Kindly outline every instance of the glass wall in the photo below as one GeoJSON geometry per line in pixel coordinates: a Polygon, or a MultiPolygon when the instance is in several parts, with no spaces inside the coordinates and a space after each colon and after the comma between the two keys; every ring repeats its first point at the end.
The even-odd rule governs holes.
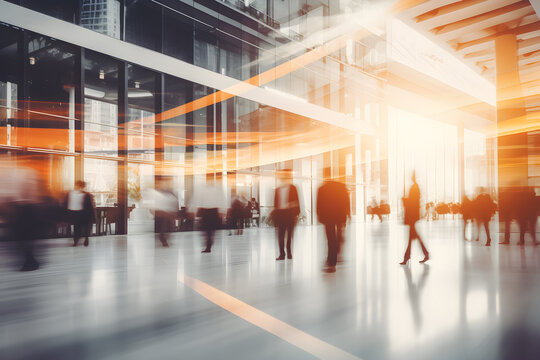
{"type": "Polygon", "coordinates": [[[76,98],[80,96],[80,80],[76,78],[76,57],[77,49],[69,45],[38,34],[29,34],[29,40],[27,44],[28,58],[24,60],[28,64],[26,68],[29,79],[27,99],[29,128],[25,134],[27,146],[37,148],[75,152],[75,123],[80,121],[76,113],[76,98]]]}
{"type": "Polygon", "coordinates": [[[18,144],[17,129],[23,125],[22,113],[19,109],[19,101],[18,103],[20,71],[18,60],[19,42],[19,32],[6,26],[0,26],[0,65],[0,96],[0,145],[14,146],[18,144]]]}
{"type": "Polygon", "coordinates": [[[457,127],[452,125],[432,120],[399,109],[389,108],[388,160],[389,174],[390,204],[393,209],[402,209],[401,198],[407,194],[412,182],[412,177],[414,172],[421,191],[423,203],[460,202],[458,168],[458,140],[457,127]]]}
{"type": "Polygon", "coordinates": [[[88,29],[119,39],[121,34],[120,13],[121,2],[118,0],[82,0],[80,3],[80,25],[88,29]]]}

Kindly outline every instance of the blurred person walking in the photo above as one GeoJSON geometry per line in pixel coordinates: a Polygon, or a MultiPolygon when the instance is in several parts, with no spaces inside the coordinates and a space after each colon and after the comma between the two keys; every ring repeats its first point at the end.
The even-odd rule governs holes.
{"type": "Polygon", "coordinates": [[[292,241],[295,227],[300,210],[299,199],[297,189],[292,183],[292,170],[282,170],[279,174],[281,185],[275,190],[274,199],[274,208],[271,215],[275,226],[277,227],[277,231],[279,248],[279,255],[276,259],[277,261],[285,259],[285,236],[287,236],[287,241],[286,245],[287,249],[287,258],[292,260],[292,241]]]}
{"type": "Polygon", "coordinates": [[[69,192],[66,197],[64,205],[69,221],[74,226],[73,235],[74,247],[77,245],[80,238],[85,238],[84,246],[88,246],[92,225],[96,219],[95,206],[93,197],[90,193],[85,191],[86,182],[78,180],[75,185],[75,189],[69,192]]]}
{"type": "Polygon", "coordinates": [[[32,168],[21,166],[13,166],[13,164],[7,162],[0,165],[0,202],[4,211],[4,216],[7,220],[9,229],[10,236],[15,240],[22,250],[23,258],[23,264],[20,271],[32,271],[39,269],[39,264],[34,255],[34,249],[33,242],[37,237],[41,230],[40,225],[40,181],[37,172],[32,168]]]}
{"type": "Polygon", "coordinates": [[[484,228],[487,238],[485,246],[491,246],[491,240],[489,226],[491,219],[495,213],[496,206],[490,195],[484,190],[486,189],[482,187],[479,189],[479,193],[473,201],[473,206],[474,216],[477,222],[477,234],[476,241],[479,241],[480,231],[482,224],[484,228]]]}
{"type": "Polygon", "coordinates": [[[221,227],[222,219],[225,214],[227,206],[225,194],[221,186],[220,178],[217,178],[215,185],[209,185],[196,189],[194,196],[192,207],[196,209],[196,217],[200,217],[200,229],[204,232],[206,241],[205,248],[201,253],[210,253],[214,242],[215,231],[221,227]]]}
{"type": "Polygon", "coordinates": [[[235,230],[236,235],[242,235],[243,231],[248,203],[244,196],[237,194],[232,197],[230,212],[231,224],[231,228],[235,230]]]}
{"type": "Polygon", "coordinates": [[[420,217],[420,190],[415,178],[414,172],[412,177],[413,183],[409,191],[409,195],[407,198],[403,197],[403,201],[405,212],[404,223],[409,226],[409,234],[408,245],[404,256],[404,260],[399,264],[406,265],[410,258],[412,241],[413,239],[417,239],[421,246],[425,258],[419,262],[424,263],[429,260],[429,253],[426,248],[416,229],[416,224],[420,217]]]}
{"type": "Polygon", "coordinates": [[[520,191],[519,200],[519,205],[517,208],[517,216],[520,228],[520,236],[519,245],[523,246],[525,241],[525,234],[529,231],[534,246],[540,244],[537,240],[536,236],[538,201],[534,189],[531,187],[526,187],[520,191]]]}
{"type": "Polygon", "coordinates": [[[499,222],[504,224],[504,241],[499,244],[506,245],[510,244],[510,236],[512,221],[518,219],[518,215],[520,204],[520,197],[519,192],[516,188],[512,187],[507,187],[509,188],[504,188],[499,191],[499,201],[498,205],[499,211],[499,222]]]}
{"type": "Polygon", "coordinates": [[[341,251],[344,240],[343,232],[347,221],[351,217],[350,210],[350,206],[349,193],[344,183],[325,179],[324,184],[319,188],[317,196],[317,216],[319,221],[324,224],[326,233],[328,250],[325,272],[332,273],[336,271],[336,266],[338,255],[341,251]]]}
{"type": "Polygon", "coordinates": [[[469,223],[473,224],[474,220],[474,215],[473,204],[471,200],[465,195],[463,195],[461,204],[460,209],[462,214],[463,224],[463,240],[467,240],[466,232],[467,226],[468,222],[469,223]]]}
{"type": "Polygon", "coordinates": [[[170,187],[172,187],[170,179],[161,178],[156,184],[154,213],[155,219],[155,230],[163,247],[168,247],[169,234],[174,228],[174,223],[177,217],[179,210],[179,206],[178,199],[170,187]]]}

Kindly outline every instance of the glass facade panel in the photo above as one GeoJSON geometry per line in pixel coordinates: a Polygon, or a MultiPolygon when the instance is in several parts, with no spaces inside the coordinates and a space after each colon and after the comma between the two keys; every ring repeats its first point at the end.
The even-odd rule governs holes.
{"type": "Polygon", "coordinates": [[[192,96],[192,85],[187,81],[169,76],[165,76],[165,82],[164,87],[165,91],[163,99],[165,111],[172,111],[171,116],[164,120],[160,123],[164,139],[164,160],[181,161],[186,151],[188,136],[192,136],[193,130],[191,124],[188,124],[188,115],[191,119],[191,114],[187,114],[185,110],[181,107],[189,102],[192,96]]]}
{"type": "Polygon", "coordinates": [[[128,135],[128,158],[135,159],[153,161],[155,152],[155,124],[156,94],[157,77],[155,73],[136,66],[128,65],[128,110],[126,127],[128,135]]]}
{"type": "Polygon", "coordinates": [[[118,0],[82,0],[80,3],[80,25],[88,29],[119,39],[121,31],[120,16],[120,10],[121,2],[118,0]]]}
{"type": "Polygon", "coordinates": [[[21,5],[41,13],[43,13],[68,22],[75,23],[77,18],[79,4],[79,0],[22,0],[21,5]]]}
{"type": "Polygon", "coordinates": [[[25,140],[28,146],[49,149],[75,152],[75,122],[81,120],[76,118],[76,99],[80,92],[79,83],[76,78],[76,49],[66,44],[41,35],[32,34],[27,45],[28,49],[27,70],[29,79],[28,88],[28,109],[29,127],[27,131],[25,140]]]}
{"type": "Polygon", "coordinates": [[[84,89],[85,93],[84,122],[84,152],[88,155],[99,155],[116,156],[118,153],[118,62],[102,55],[91,52],[86,52],[84,68],[85,70],[85,85],[84,89]]]}
{"type": "Polygon", "coordinates": [[[19,104],[18,99],[19,93],[18,89],[19,79],[18,55],[19,45],[19,32],[6,26],[0,26],[0,145],[14,146],[18,144],[17,129],[23,125],[22,113],[19,109],[19,104]]]}
{"type": "Polygon", "coordinates": [[[129,210],[128,229],[128,234],[146,233],[154,231],[154,219],[151,212],[155,207],[153,200],[153,192],[155,181],[154,166],[147,164],[129,163],[128,168],[128,206],[129,210]]]}
{"type": "Polygon", "coordinates": [[[163,26],[163,53],[174,57],[189,63],[193,63],[193,51],[194,47],[193,40],[193,20],[179,13],[168,9],[164,9],[163,26]]]}
{"type": "Polygon", "coordinates": [[[103,160],[99,159],[85,158],[84,161],[84,179],[87,184],[87,191],[93,194],[96,206],[97,207],[116,207],[118,202],[118,165],[116,161],[103,160]]]}
{"type": "Polygon", "coordinates": [[[125,7],[126,16],[125,23],[125,37],[128,42],[156,51],[161,51],[162,25],[161,7],[153,2],[145,0],[125,0],[125,7]]]}

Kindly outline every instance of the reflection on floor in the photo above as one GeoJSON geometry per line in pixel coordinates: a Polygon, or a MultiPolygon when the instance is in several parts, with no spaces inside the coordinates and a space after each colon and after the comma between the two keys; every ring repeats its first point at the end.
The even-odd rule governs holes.
{"type": "Polygon", "coordinates": [[[4,359],[309,359],[316,357],[376,359],[507,359],[540,358],[540,247],[533,247],[528,237],[526,245],[484,247],[482,242],[462,242],[460,223],[449,220],[418,225],[433,258],[426,266],[418,263],[422,256],[420,249],[413,246],[413,261],[407,266],[399,266],[405,247],[405,227],[395,223],[369,223],[349,227],[343,261],[334,275],[321,272],[326,251],[323,229],[317,226],[297,228],[293,259],[277,263],[274,229],[247,229],[242,236],[227,236],[226,232],[219,233],[212,254],[201,254],[201,233],[172,234],[171,248],[160,248],[151,234],[94,238],[89,247],[71,247],[68,239],[41,241],[38,249],[44,266],[36,272],[22,273],[14,271],[10,243],[0,244],[2,259],[0,266],[0,353],[4,359]]]}

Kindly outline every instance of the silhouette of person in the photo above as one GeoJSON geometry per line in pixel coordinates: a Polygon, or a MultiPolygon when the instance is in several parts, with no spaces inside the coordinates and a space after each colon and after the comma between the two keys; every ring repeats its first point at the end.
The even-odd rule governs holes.
{"type": "Polygon", "coordinates": [[[221,186],[221,175],[217,175],[215,184],[207,186],[198,190],[195,195],[194,201],[195,208],[197,208],[197,217],[201,217],[200,228],[205,233],[206,245],[202,253],[210,253],[214,242],[214,237],[216,230],[222,225],[222,217],[225,215],[227,206],[225,194],[221,186]]]}
{"type": "Polygon", "coordinates": [[[23,257],[23,264],[20,271],[32,271],[39,269],[39,264],[34,255],[34,250],[33,241],[36,239],[39,232],[39,210],[41,198],[40,189],[40,180],[36,171],[30,167],[22,166],[13,166],[10,162],[0,163],[0,182],[1,186],[0,195],[0,202],[5,213],[4,216],[8,223],[13,238],[21,248],[23,257]]]}
{"type": "Polygon", "coordinates": [[[299,199],[297,189],[292,183],[292,170],[283,170],[278,174],[282,185],[275,190],[274,199],[274,208],[272,212],[272,218],[274,223],[277,228],[279,249],[280,253],[276,260],[285,260],[285,236],[287,236],[287,258],[292,260],[292,240],[297,218],[300,213],[299,199]]]}
{"type": "Polygon", "coordinates": [[[324,224],[327,238],[328,249],[327,264],[326,272],[335,272],[335,268],[337,261],[337,257],[341,249],[343,241],[343,232],[347,219],[350,218],[350,204],[349,195],[346,186],[342,183],[330,180],[325,180],[324,184],[319,188],[317,196],[317,216],[319,221],[324,224]]]}
{"type": "Polygon", "coordinates": [[[537,208],[537,202],[536,195],[534,189],[530,187],[527,187],[520,191],[519,200],[519,205],[517,208],[517,215],[520,228],[520,238],[519,245],[524,245],[525,235],[528,230],[530,234],[534,245],[538,245],[539,243],[536,238],[537,208]]]}
{"type": "Polygon", "coordinates": [[[236,230],[236,235],[242,235],[244,226],[246,211],[246,207],[248,206],[247,201],[242,195],[236,194],[233,198],[231,202],[230,214],[231,222],[231,227],[236,230]]]}
{"type": "Polygon", "coordinates": [[[490,246],[491,240],[489,226],[490,221],[495,212],[495,205],[490,195],[486,193],[485,188],[480,188],[479,193],[473,202],[474,215],[477,221],[477,228],[478,228],[476,241],[479,241],[480,231],[482,225],[484,227],[487,239],[485,246],[490,246]]]}
{"type": "Polygon", "coordinates": [[[161,243],[164,247],[168,247],[169,234],[173,229],[174,222],[177,216],[179,208],[178,199],[171,189],[170,180],[163,178],[158,180],[156,184],[155,200],[155,210],[154,214],[155,218],[155,229],[158,234],[158,237],[161,243]]]}
{"type": "Polygon", "coordinates": [[[499,193],[499,221],[504,223],[505,233],[504,237],[504,241],[499,243],[505,245],[510,244],[510,237],[511,225],[512,221],[518,217],[517,215],[519,206],[519,191],[514,188],[504,188],[499,193]]]}
{"type": "Polygon", "coordinates": [[[419,262],[424,263],[429,260],[429,253],[426,248],[416,229],[416,223],[420,217],[420,190],[415,178],[414,172],[412,177],[413,183],[409,191],[409,195],[406,199],[404,196],[403,201],[405,210],[404,223],[409,226],[409,235],[408,244],[403,261],[399,264],[406,265],[410,258],[412,241],[413,239],[417,239],[421,246],[425,258],[419,262]]]}
{"type": "Polygon", "coordinates": [[[473,204],[471,200],[465,195],[463,195],[460,209],[461,209],[462,216],[463,222],[463,239],[467,241],[466,232],[467,225],[470,221],[471,225],[474,220],[474,215],[473,204]]]}
{"type": "Polygon", "coordinates": [[[78,180],[75,185],[75,189],[69,192],[66,197],[64,207],[66,209],[70,223],[74,226],[73,239],[74,243],[73,246],[76,246],[81,237],[85,238],[84,246],[89,246],[89,238],[92,225],[96,218],[94,202],[91,194],[85,191],[86,182],[78,180]]]}

